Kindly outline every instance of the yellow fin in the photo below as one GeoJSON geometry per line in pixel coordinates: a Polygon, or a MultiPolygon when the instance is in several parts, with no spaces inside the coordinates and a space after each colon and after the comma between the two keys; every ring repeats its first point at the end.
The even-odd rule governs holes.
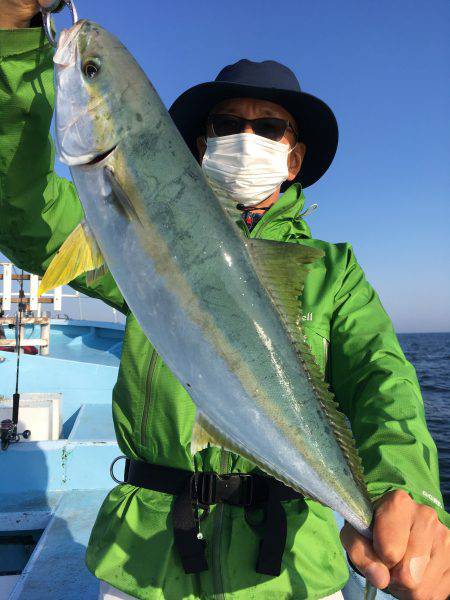
{"type": "Polygon", "coordinates": [[[210,446],[216,446],[242,456],[251,462],[270,477],[273,477],[302,494],[305,498],[315,500],[321,502],[305,491],[297,485],[293,486],[292,483],[284,479],[277,474],[270,471],[251,454],[246,452],[244,448],[239,446],[230,439],[226,439],[216,426],[211,423],[204,414],[197,410],[196,418],[193,430],[191,442],[191,455],[210,446]]]}
{"type": "Polygon", "coordinates": [[[222,445],[221,443],[215,440],[214,435],[207,430],[207,426],[206,421],[202,418],[202,414],[197,410],[196,417],[192,433],[191,442],[191,454],[193,455],[211,445],[221,447],[222,445]]]}
{"type": "Polygon", "coordinates": [[[210,446],[214,446],[236,452],[239,450],[223,437],[219,430],[214,427],[205,417],[201,412],[197,410],[196,418],[193,429],[191,441],[191,453],[192,455],[210,446]]]}
{"type": "Polygon", "coordinates": [[[97,271],[105,263],[100,250],[86,222],[83,222],[79,224],[62,245],[48,267],[39,287],[38,295],[40,296],[49,290],[59,286],[67,284],[80,275],[90,271],[97,271]]]}

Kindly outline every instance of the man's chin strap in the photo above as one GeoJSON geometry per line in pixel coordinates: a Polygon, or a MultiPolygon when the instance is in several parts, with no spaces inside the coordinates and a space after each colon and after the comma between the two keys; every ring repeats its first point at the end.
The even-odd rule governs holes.
{"type": "Polygon", "coordinates": [[[245,223],[249,231],[251,231],[268,210],[273,206],[273,202],[272,204],[266,207],[246,207],[242,204],[239,204],[235,207],[242,212],[241,216],[245,223]],[[257,211],[263,211],[261,212],[255,212],[257,211]]]}
{"type": "Polygon", "coordinates": [[[247,207],[243,204],[237,204],[236,207],[237,209],[242,211],[245,212],[264,211],[265,212],[269,210],[273,205],[275,203],[272,203],[272,204],[266,207],[260,207],[256,206],[252,207],[247,207]]]}

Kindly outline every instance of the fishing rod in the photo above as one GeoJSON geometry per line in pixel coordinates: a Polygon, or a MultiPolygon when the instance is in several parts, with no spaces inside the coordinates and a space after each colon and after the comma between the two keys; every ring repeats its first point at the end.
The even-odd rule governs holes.
{"type": "Polygon", "coordinates": [[[28,439],[32,433],[29,429],[21,433],[17,432],[19,413],[20,399],[19,386],[20,364],[21,345],[22,317],[26,309],[25,296],[23,286],[23,277],[24,273],[22,268],[20,279],[19,299],[18,306],[18,311],[16,315],[15,330],[17,357],[16,362],[16,372],[15,391],[13,396],[12,419],[6,419],[1,421],[0,426],[0,441],[2,450],[7,450],[10,444],[19,442],[21,437],[28,439]]]}
{"type": "MultiPolygon", "coordinates": [[[[15,393],[13,395],[12,419],[6,419],[0,422],[0,442],[2,450],[6,450],[11,443],[17,443],[21,437],[28,439],[31,434],[30,430],[26,430],[21,433],[17,431],[20,401],[19,384],[21,344],[22,317],[26,307],[24,300],[25,297],[23,289],[23,269],[20,280],[20,285],[18,311],[16,317],[16,341],[17,353],[15,393]]],[[[53,13],[58,12],[66,6],[70,9],[73,25],[78,19],[77,13],[74,3],[70,0],[55,0],[49,8],[41,8],[43,24],[46,35],[52,46],[56,47],[57,43],[52,29],[51,16],[53,13]]]]}
{"type": "MultiPolygon", "coordinates": [[[[31,434],[30,430],[26,430],[21,433],[17,432],[20,402],[19,383],[21,344],[22,317],[26,307],[24,300],[25,296],[23,288],[23,271],[22,269],[20,280],[19,300],[15,326],[16,330],[16,346],[17,350],[16,379],[15,391],[13,396],[12,419],[5,419],[0,422],[0,442],[2,450],[7,450],[11,443],[17,443],[21,437],[28,439],[31,434]]],[[[41,7],[42,19],[45,33],[50,43],[56,48],[57,44],[52,27],[51,16],[54,12],[59,12],[66,6],[70,9],[73,25],[78,19],[77,11],[72,0],[56,0],[47,8],[41,7]]]]}

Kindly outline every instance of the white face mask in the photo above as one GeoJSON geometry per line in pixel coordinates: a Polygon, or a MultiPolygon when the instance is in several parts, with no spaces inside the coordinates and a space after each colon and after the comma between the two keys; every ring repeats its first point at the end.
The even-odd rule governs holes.
{"type": "Polygon", "coordinates": [[[255,206],[270,196],[288,177],[288,156],[291,150],[288,145],[265,138],[252,133],[241,133],[219,137],[207,138],[207,146],[202,163],[202,168],[209,183],[213,190],[219,198],[231,199],[246,206],[255,206]]]}

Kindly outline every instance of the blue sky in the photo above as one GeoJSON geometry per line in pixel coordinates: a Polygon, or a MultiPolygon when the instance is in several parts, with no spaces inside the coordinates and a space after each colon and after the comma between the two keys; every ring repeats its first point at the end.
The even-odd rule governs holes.
{"type": "Polygon", "coordinates": [[[320,208],[308,218],[314,237],[336,242],[351,241],[369,280],[377,290],[398,331],[450,331],[449,225],[450,143],[450,87],[448,83],[448,66],[450,62],[450,5],[447,0],[390,2],[369,0],[303,2],[254,0],[219,2],[215,0],[129,3],[106,0],[76,0],[80,16],[95,20],[118,35],[140,62],[168,107],[182,91],[193,85],[213,79],[223,66],[244,57],[256,60],[275,59],[291,67],[298,76],[303,89],[324,99],[334,109],[340,128],[340,144],[334,163],[323,179],[306,191],[307,204],[318,203],[320,208]]]}

